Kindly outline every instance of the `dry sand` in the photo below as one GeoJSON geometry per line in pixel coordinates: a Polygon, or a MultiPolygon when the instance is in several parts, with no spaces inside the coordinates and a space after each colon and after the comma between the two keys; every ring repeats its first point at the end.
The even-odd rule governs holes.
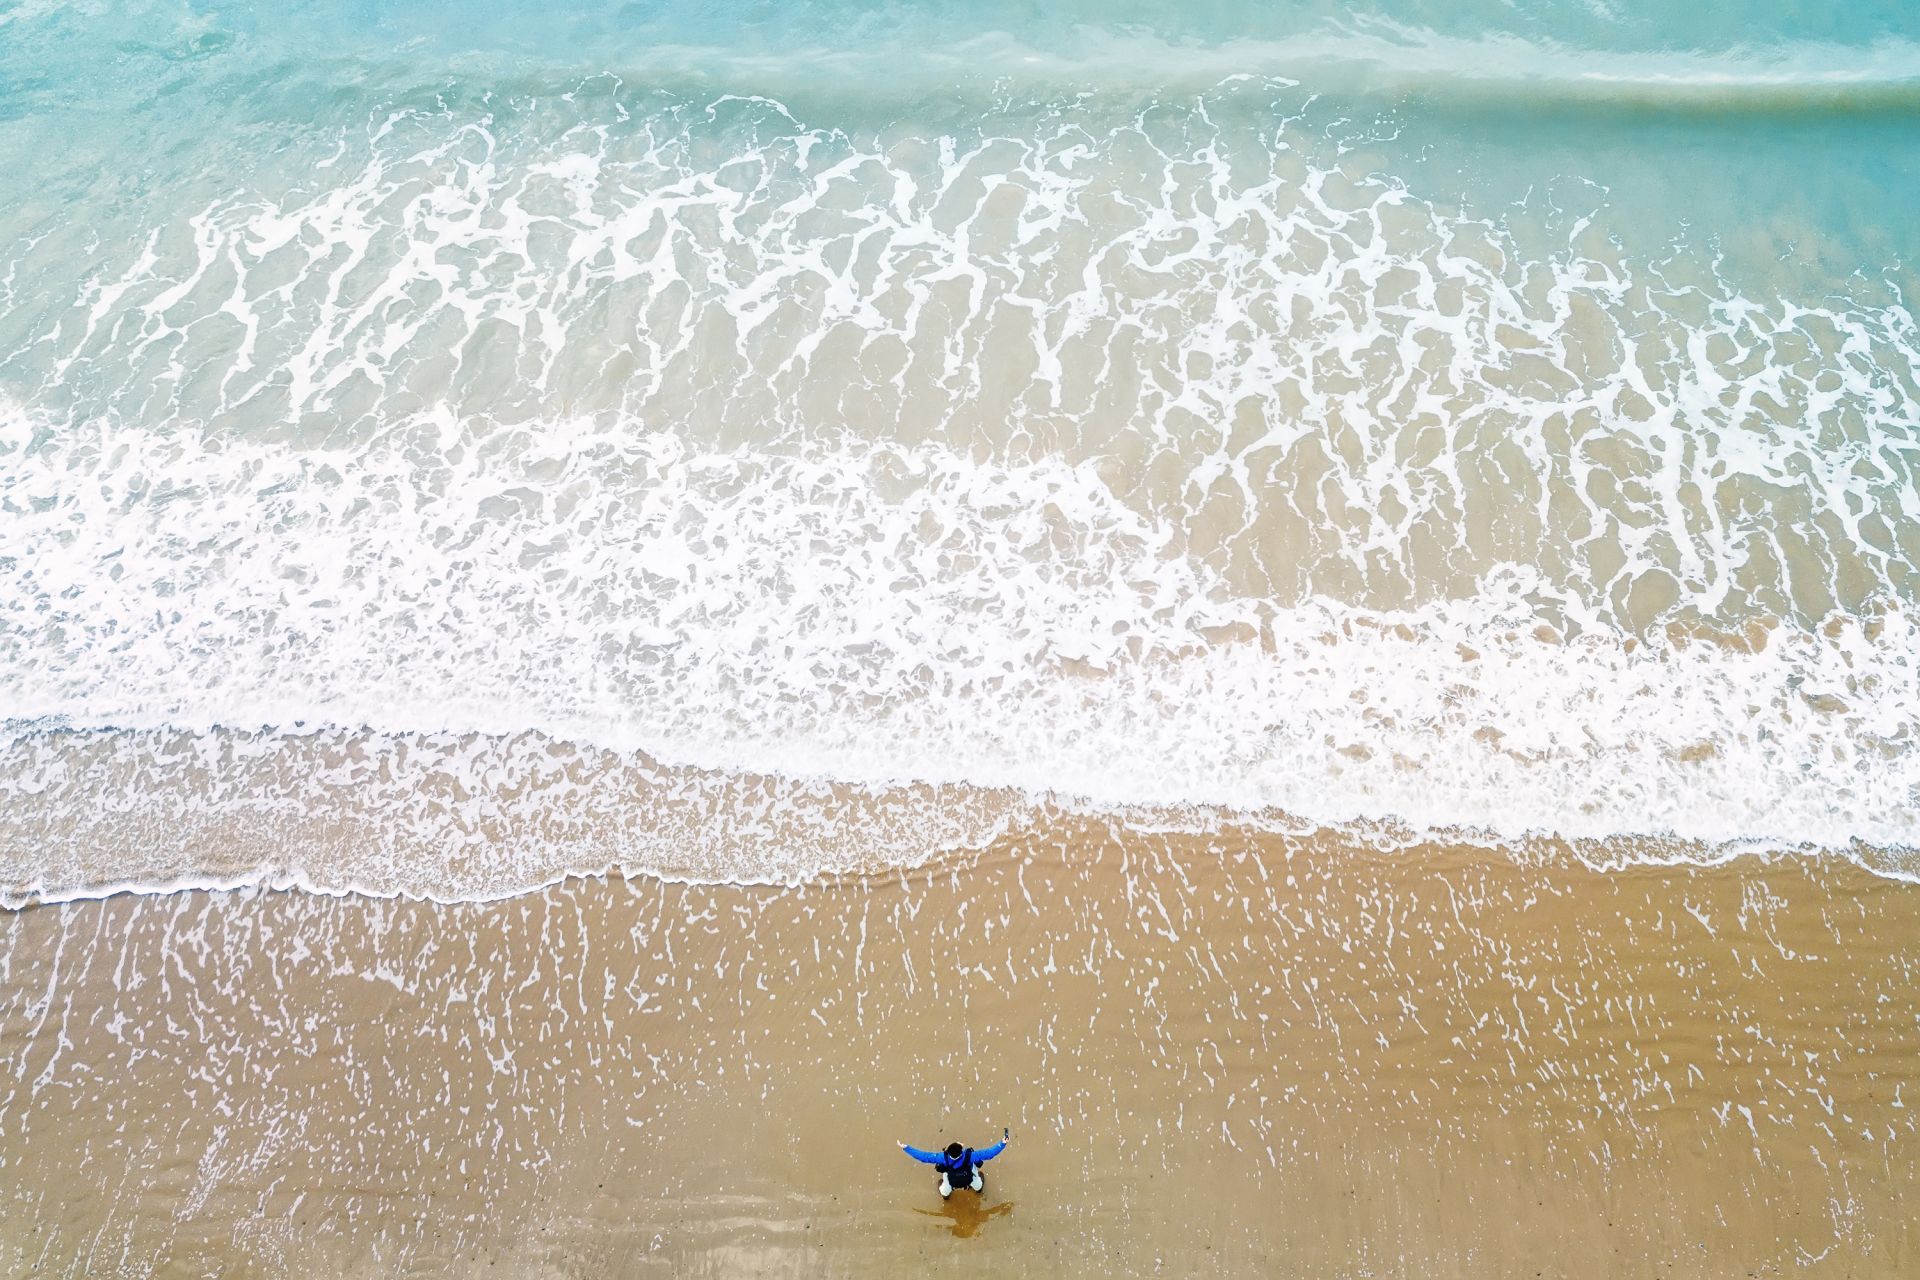
{"type": "Polygon", "coordinates": [[[1283,837],[1158,837],[1085,826],[1023,836],[938,867],[786,890],[590,880],[492,904],[454,905],[257,892],[122,897],[18,911],[1,924],[0,1273],[80,1276],[647,1275],[1352,1275],[1894,1276],[1920,1274],[1920,891],[1827,859],[1594,872],[1570,860],[1527,866],[1502,853],[1432,846],[1389,854],[1283,837]],[[1007,1124],[1015,1133],[982,1198],[940,1202],[931,1177],[892,1144],[988,1143],[1007,1124]]]}

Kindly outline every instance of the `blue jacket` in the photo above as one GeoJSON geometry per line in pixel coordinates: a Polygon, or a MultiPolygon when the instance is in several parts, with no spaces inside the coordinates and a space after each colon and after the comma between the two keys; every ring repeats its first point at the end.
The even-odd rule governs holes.
{"type": "Polygon", "coordinates": [[[950,1161],[943,1150],[930,1152],[908,1146],[904,1148],[905,1153],[923,1163],[936,1165],[943,1173],[966,1172],[972,1165],[983,1164],[1001,1153],[1008,1144],[1004,1141],[987,1148],[973,1151],[970,1164],[964,1155],[958,1161],[950,1161]]]}

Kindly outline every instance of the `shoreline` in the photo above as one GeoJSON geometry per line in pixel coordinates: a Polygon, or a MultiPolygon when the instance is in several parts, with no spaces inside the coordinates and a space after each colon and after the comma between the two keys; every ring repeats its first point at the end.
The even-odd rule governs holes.
{"type": "Polygon", "coordinates": [[[1101,833],[1099,839],[1330,842],[1371,846],[1390,858],[1457,844],[1531,865],[1579,862],[1595,869],[1688,863],[1706,866],[1750,858],[1847,862],[1876,877],[1920,885],[1920,845],[1837,835],[1824,842],[1773,835],[1706,836],[1671,830],[1588,832],[1429,822],[1390,812],[1325,820],[1284,808],[1189,802],[1123,804],[1061,789],[933,780],[848,781],[677,765],[535,735],[391,736],[368,730],[319,730],[297,734],[50,734],[39,752],[0,753],[0,911],[134,894],[265,890],[453,904],[503,901],[584,880],[630,877],[675,883],[789,888],[935,865],[1062,829],[1101,833]]]}

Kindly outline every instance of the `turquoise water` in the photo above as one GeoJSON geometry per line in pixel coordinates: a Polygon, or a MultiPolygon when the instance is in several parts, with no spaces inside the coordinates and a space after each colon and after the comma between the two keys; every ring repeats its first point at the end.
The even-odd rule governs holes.
{"type": "Polygon", "coordinates": [[[1429,5],[103,6],[17,3],[0,11],[0,772],[17,814],[2,872],[9,893],[200,877],[487,895],[613,864],[746,879],[925,857],[1043,801],[1106,811],[1597,842],[1612,857],[1701,856],[1766,841],[1904,866],[1920,794],[1920,674],[1911,611],[1920,583],[1920,338],[1911,309],[1920,188],[1920,20],[1908,6],[1429,5]],[[136,859],[93,819],[325,826],[341,804],[379,834],[363,852],[272,842],[224,861],[136,859]],[[848,842],[847,795],[867,796],[885,834],[848,842]],[[604,837],[643,822],[672,835],[650,843],[604,837]]]}
{"type": "Polygon", "coordinates": [[[559,10],[521,5],[144,5],[95,7],[22,3],[7,9],[0,59],[0,146],[26,231],[86,190],[105,206],[161,185],[205,179],[214,165],[267,169],[292,138],[355,125],[383,107],[506,95],[560,94],[601,75],[637,89],[774,94],[820,125],[953,125],[982,102],[1052,104],[1084,93],[1111,94],[1115,110],[1210,88],[1236,75],[1293,79],[1345,126],[1336,147],[1378,137],[1382,164],[1426,193],[1498,218],[1544,190],[1576,208],[1611,197],[1618,233],[1649,253],[1677,238],[1722,246],[1741,259],[1809,241],[1835,279],[1910,258],[1920,76],[1920,23],[1907,5],[1048,5],[572,5],[559,10]]]}

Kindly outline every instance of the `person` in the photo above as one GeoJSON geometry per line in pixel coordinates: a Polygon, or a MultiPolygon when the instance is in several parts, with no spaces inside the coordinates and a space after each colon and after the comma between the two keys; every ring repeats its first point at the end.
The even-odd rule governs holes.
{"type": "Polygon", "coordinates": [[[933,1152],[917,1149],[903,1142],[897,1144],[904,1152],[920,1162],[936,1165],[941,1175],[938,1191],[943,1198],[948,1198],[956,1187],[966,1187],[978,1194],[984,1194],[984,1175],[981,1166],[1001,1153],[1010,1142],[1010,1132],[1004,1128],[1001,1143],[982,1150],[969,1149],[958,1142],[950,1143],[943,1151],[933,1152]]]}

